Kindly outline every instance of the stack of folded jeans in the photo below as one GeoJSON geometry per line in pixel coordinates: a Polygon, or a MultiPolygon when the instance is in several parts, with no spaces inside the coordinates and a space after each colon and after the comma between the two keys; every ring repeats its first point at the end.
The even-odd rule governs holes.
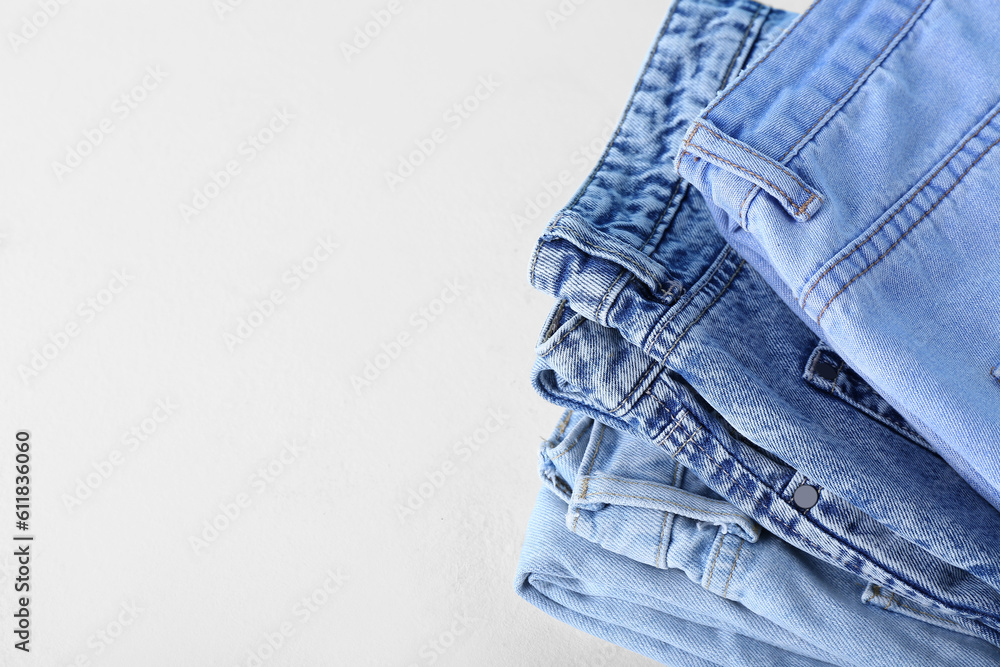
{"type": "Polygon", "coordinates": [[[530,282],[557,299],[538,340],[532,383],[544,398],[567,409],[539,454],[542,486],[527,532],[515,584],[520,595],[555,618],[668,665],[996,666],[1000,658],[1000,148],[1000,13],[986,0],[819,0],[800,17],[746,0],[675,0],[616,131],[598,165],[568,205],[548,225],[530,261],[530,282]]]}

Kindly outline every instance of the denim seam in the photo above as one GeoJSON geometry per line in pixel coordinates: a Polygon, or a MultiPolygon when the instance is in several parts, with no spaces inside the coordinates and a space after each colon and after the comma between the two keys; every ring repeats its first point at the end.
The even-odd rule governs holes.
{"type": "MultiPolygon", "coordinates": [[[[632,265],[633,263],[632,259],[625,255],[615,250],[598,246],[573,234],[573,240],[564,239],[572,243],[578,243],[592,249],[597,253],[604,252],[621,258],[623,262],[631,266],[620,265],[621,270],[627,270],[642,274],[652,282],[654,286],[659,286],[660,281],[645,269],[637,264],[632,265]]],[[[557,231],[563,231],[559,228],[560,223],[557,223],[551,228],[550,233],[554,233],[557,231]]],[[[598,253],[595,257],[601,257],[598,253]]]]}
{"type": "Polygon", "coordinates": [[[822,280],[826,276],[841,263],[853,255],[862,248],[905,208],[927,187],[931,184],[934,180],[951,162],[954,158],[961,154],[967,144],[991,124],[994,118],[1000,113],[998,108],[981,126],[972,136],[968,137],[934,173],[925,180],[924,184],[901,205],[881,224],[860,241],[855,243],[854,248],[846,255],[838,260],[824,271],[821,275],[813,280],[812,284],[801,300],[800,305],[804,309],[809,296],[822,280]]]}
{"type": "Polygon", "coordinates": [[[922,615],[930,617],[956,626],[961,627],[958,623],[943,617],[932,614],[926,612],[909,606],[896,599],[896,605],[903,608],[922,615]]]}
{"type": "MultiPolygon", "coordinates": [[[[685,505],[675,502],[647,496],[639,496],[600,491],[599,492],[589,493],[587,497],[588,500],[599,497],[626,498],[638,500],[644,500],[664,504],[698,513],[710,517],[721,517],[730,516],[744,518],[746,517],[742,514],[715,512],[705,510],[685,505]]],[[[734,523],[726,521],[726,524],[734,523]]]]}
{"type": "MultiPolygon", "coordinates": [[[[784,173],[798,184],[801,188],[815,197],[816,193],[813,189],[806,185],[791,171],[776,161],[760,153],[748,146],[738,144],[737,142],[714,131],[710,128],[699,122],[696,126],[695,132],[690,135],[684,145],[690,145],[699,129],[704,129],[718,139],[754,156],[764,161],[774,163],[784,173]]],[[[803,206],[800,212],[812,199],[811,197],[803,206]]],[[[695,144],[698,149],[702,147],[699,145],[695,144]]]]}
{"type": "Polygon", "coordinates": [[[544,359],[553,353],[564,342],[569,335],[571,333],[585,322],[588,320],[586,318],[581,316],[579,321],[561,334],[559,338],[552,344],[552,348],[547,352],[538,358],[544,359]]]}
{"type": "Polygon", "coordinates": [[[739,274],[746,262],[745,260],[741,260],[727,282],[720,291],[713,299],[698,315],[677,338],[668,350],[663,355],[664,360],[670,356],[674,350],[687,334],[707,312],[725,293],[739,274]]]}
{"type": "Polygon", "coordinates": [[[582,436],[586,431],[582,430],[577,435],[570,446],[565,450],[558,455],[549,459],[549,460],[553,462],[557,460],[563,456],[567,454],[573,449],[574,449],[579,442],[582,436]]]}
{"type": "Polygon", "coordinates": [[[821,114],[817,120],[804,134],[799,140],[792,144],[779,161],[783,161],[797,146],[801,150],[800,144],[826,119],[827,123],[834,116],[826,117],[851,91],[858,92],[855,87],[866,74],[870,76],[882,64],[875,68],[871,68],[883,55],[891,45],[897,46],[903,39],[897,39],[908,25],[911,30],[915,23],[914,18],[918,13],[926,9],[930,4],[930,0],[921,3],[893,35],[881,50],[861,72],[851,85],[821,114]]]}
{"type": "Polygon", "coordinates": [[[772,54],[776,49],[794,30],[802,21],[817,5],[821,4],[822,0],[816,0],[793,24],[788,27],[784,33],[775,43],[770,46],[768,50],[732,87],[713,103],[702,113],[702,117],[706,116],[748,78],[750,74],[772,54]]]}
{"type": "MultiPolygon", "coordinates": [[[[976,164],[1000,142],[1000,137],[973,160],[958,178],[933,205],[929,208],[898,237],[887,249],[866,268],[851,279],[836,293],[829,300],[817,316],[817,324],[833,302],[857,280],[863,276],[883,259],[922,221],[935,210],[938,205],[953,191],[976,164]]],[[[982,126],[977,134],[986,128],[988,124],[982,126]]]]}
{"type": "Polygon", "coordinates": [[[722,595],[723,598],[725,598],[728,590],[729,585],[736,568],[741,551],[742,547],[745,543],[745,541],[741,540],[737,548],[736,553],[734,557],[733,564],[726,582],[722,595]]]}
{"type": "Polygon", "coordinates": [[[711,591],[711,582],[715,567],[716,562],[721,552],[724,541],[727,534],[725,533],[720,533],[717,547],[711,565],[708,576],[707,582],[705,586],[706,590],[711,591]]]}
{"type": "Polygon", "coordinates": [[[562,437],[566,427],[573,413],[573,409],[569,409],[564,417],[564,418],[558,426],[558,437],[562,437]]]}
{"type": "Polygon", "coordinates": [[[643,383],[647,382],[651,372],[654,371],[660,372],[663,368],[662,362],[652,361],[642,373],[633,386],[615,407],[609,411],[614,416],[625,404],[631,400],[635,393],[643,383]]]}
{"type": "Polygon", "coordinates": [[[728,83],[729,77],[738,58],[742,51],[744,46],[757,18],[764,6],[760,5],[756,9],[749,21],[739,44],[723,76],[717,92],[721,92],[728,83]]]}
{"type": "MultiPolygon", "coordinates": [[[[587,495],[588,478],[598,455],[601,442],[606,431],[606,427],[601,423],[601,432],[598,438],[594,453],[591,459],[587,474],[584,478],[581,493],[581,499],[586,499],[587,495]]],[[[572,532],[576,533],[576,529],[580,515],[579,509],[577,509],[572,529],[572,532]]]]}
{"type": "Polygon", "coordinates": [[[661,336],[663,332],[686,308],[700,291],[705,289],[709,283],[722,268],[732,251],[731,247],[726,245],[717,258],[707,273],[699,280],[703,279],[706,281],[700,290],[687,293],[687,302],[659,322],[650,334],[648,341],[643,347],[643,352],[651,356],[652,349],[661,336]]]}
{"type": "Polygon", "coordinates": [[[560,299],[557,310],[552,319],[552,321],[547,331],[545,332],[544,339],[547,340],[552,336],[559,327],[559,322],[565,309],[566,299],[560,299]]]}
{"type": "MultiPolygon", "coordinates": [[[[922,590],[919,586],[908,581],[902,576],[875,562],[872,557],[856,548],[841,541],[823,526],[814,520],[810,521],[806,519],[807,515],[799,513],[806,522],[822,532],[829,538],[834,540],[842,547],[862,559],[873,567],[885,574],[889,574],[908,586],[918,593],[930,599],[944,607],[949,611],[959,610],[963,612],[983,616],[983,612],[970,609],[966,609],[959,605],[947,604],[938,600],[932,595],[922,590]]],[[[814,543],[777,516],[772,513],[770,517],[772,521],[787,529],[792,536],[797,538],[826,556],[836,563],[842,563],[842,560],[829,553],[825,549],[814,543]]],[[[731,474],[724,468],[701,446],[693,444],[705,457],[713,463],[716,469],[727,477],[735,484],[753,497],[757,495],[731,474]]],[[[764,483],[754,478],[757,484],[761,486],[765,494],[773,495],[787,507],[787,503],[764,483]]],[[[749,475],[754,475],[740,465],[749,475]]],[[[678,454],[681,448],[677,449],[678,454]]]]}
{"type": "MultiPolygon", "coordinates": [[[[607,299],[616,286],[628,272],[622,267],[615,278],[608,286],[595,311],[595,315],[598,319],[598,324],[607,325],[607,317],[606,313],[602,316],[604,309],[604,304],[607,299]]],[[[617,299],[617,296],[620,295],[620,289],[616,297],[608,306],[609,311],[617,299]]],[[[660,282],[654,281],[658,286],[660,282]]]]}
{"type": "MultiPolygon", "coordinates": [[[[724,158],[716,154],[697,144],[691,144],[687,142],[684,144],[689,147],[700,151],[707,156],[712,157],[739,170],[744,172],[770,186],[776,191],[788,202],[791,207],[796,208],[796,214],[801,215],[805,208],[815,197],[813,194],[801,207],[786,193],[780,188],[762,176],[742,166],[724,158]]],[[[687,150],[681,155],[690,154],[687,150]]]]}
{"type": "MultiPolygon", "coordinates": [[[[654,566],[659,567],[659,556],[663,547],[663,543],[667,521],[671,513],[664,511],[664,518],[661,527],[661,531],[654,560],[654,566]]],[[[666,560],[664,563],[664,568],[666,565],[666,560]]],[[[664,555],[666,558],[666,554],[664,551],[664,555]]]]}

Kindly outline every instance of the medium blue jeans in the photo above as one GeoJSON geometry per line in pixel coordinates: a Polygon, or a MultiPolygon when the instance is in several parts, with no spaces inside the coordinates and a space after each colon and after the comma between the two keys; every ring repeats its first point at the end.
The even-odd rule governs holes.
{"type": "Polygon", "coordinates": [[[918,428],[938,453],[995,505],[1000,508],[1000,259],[1000,149],[1000,23],[997,3],[983,0],[818,0],[792,29],[697,116],[677,150],[677,170],[707,198],[716,223],[738,251],[790,301],[791,308],[918,428]]]}
{"type": "Polygon", "coordinates": [[[576,413],[567,412],[540,450],[540,473],[545,483],[531,519],[515,583],[518,593],[540,609],[581,629],[670,665],[718,665],[748,667],[823,665],[859,667],[983,667],[997,665],[997,649],[979,639],[887,612],[862,600],[863,581],[793,547],[761,529],[754,519],[723,499],[661,449],[576,413]]]}
{"type": "Polygon", "coordinates": [[[720,236],[703,198],[674,174],[671,157],[679,150],[685,130],[728,79],[779,33],[792,17],[751,2],[698,2],[681,0],[671,11],[615,135],[598,166],[570,204],[553,219],[538,244],[529,270],[533,285],[561,300],[544,328],[535,373],[535,387],[552,402],[572,408],[661,447],[765,529],[806,552],[871,583],[862,600],[920,621],[970,633],[1000,646],[1000,514],[957,474],[928,442],[830,347],[823,343],[720,236]],[[815,503],[803,505],[795,499],[800,487],[816,495],[815,503]]]}

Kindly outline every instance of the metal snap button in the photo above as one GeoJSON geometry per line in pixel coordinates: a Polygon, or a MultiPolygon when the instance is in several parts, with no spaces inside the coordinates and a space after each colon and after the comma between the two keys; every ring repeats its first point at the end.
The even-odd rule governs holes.
{"type": "Polygon", "coordinates": [[[814,486],[807,484],[802,484],[793,492],[793,502],[801,509],[808,509],[812,507],[818,502],[819,496],[818,489],[814,486]]]}

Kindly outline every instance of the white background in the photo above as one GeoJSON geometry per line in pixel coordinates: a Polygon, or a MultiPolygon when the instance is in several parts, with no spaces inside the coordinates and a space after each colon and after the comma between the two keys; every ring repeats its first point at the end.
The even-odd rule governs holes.
{"type": "MultiPolygon", "coordinates": [[[[264,665],[648,665],[649,661],[556,622],[515,596],[511,583],[537,488],[536,451],[561,412],[535,395],[528,382],[533,346],[552,300],[527,285],[526,268],[535,239],[598,159],[669,7],[664,0],[564,2],[544,1],[399,0],[398,11],[365,47],[346,55],[344,48],[389,2],[231,1],[230,11],[211,0],[160,2],[17,0],[0,9],[0,147],[0,304],[3,360],[0,381],[0,660],[5,665],[245,665],[286,622],[294,631],[264,665]],[[14,435],[31,432],[31,654],[14,651],[14,435]],[[400,183],[385,176],[440,127],[433,152],[400,183]],[[483,438],[490,411],[504,416],[501,428],[483,438]],[[399,511],[422,486],[426,498],[408,513],[399,511]],[[297,605],[309,596],[321,601],[307,617],[297,605]],[[474,108],[463,117],[445,113],[463,103],[474,108]],[[337,245],[331,256],[316,248],[322,238],[337,245]],[[455,443],[474,437],[482,443],[477,452],[455,443]],[[435,301],[456,280],[458,297],[435,301]],[[281,303],[258,307],[277,289],[281,303]]],[[[777,3],[801,11],[806,1],[777,3]]]]}

